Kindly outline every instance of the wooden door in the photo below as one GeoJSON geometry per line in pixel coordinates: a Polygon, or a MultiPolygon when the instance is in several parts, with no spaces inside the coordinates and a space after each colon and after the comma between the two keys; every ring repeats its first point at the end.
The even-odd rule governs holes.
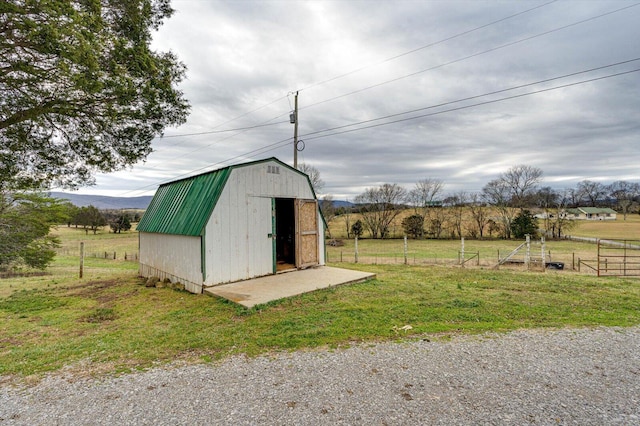
{"type": "Polygon", "coordinates": [[[318,244],[318,206],[316,200],[308,200],[298,199],[295,204],[296,208],[296,267],[303,268],[318,265],[319,261],[318,244]]]}

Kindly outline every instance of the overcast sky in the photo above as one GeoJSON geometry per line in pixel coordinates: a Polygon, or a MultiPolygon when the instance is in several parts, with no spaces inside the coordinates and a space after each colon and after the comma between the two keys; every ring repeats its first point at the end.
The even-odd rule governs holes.
{"type": "Polygon", "coordinates": [[[609,183],[616,180],[640,181],[640,71],[640,32],[640,4],[636,1],[402,1],[223,1],[173,0],[176,12],[153,37],[156,49],[174,51],[189,69],[181,87],[193,108],[185,126],[167,129],[164,138],[153,141],[154,152],[142,163],[129,170],[97,177],[97,185],[79,192],[118,196],[152,195],[160,183],[230,165],[274,156],[289,164],[293,163],[293,125],[288,122],[296,90],[299,94],[299,138],[305,142],[297,160],[317,167],[326,185],[320,193],[350,200],[367,188],[393,182],[410,189],[416,181],[427,178],[442,179],[446,193],[461,191],[475,192],[507,169],[522,164],[542,168],[545,185],[568,189],[585,179],[609,183]],[[269,126],[226,132],[220,131],[265,125],[269,126]],[[626,61],[620,65],[584,72],[626,61]]]}

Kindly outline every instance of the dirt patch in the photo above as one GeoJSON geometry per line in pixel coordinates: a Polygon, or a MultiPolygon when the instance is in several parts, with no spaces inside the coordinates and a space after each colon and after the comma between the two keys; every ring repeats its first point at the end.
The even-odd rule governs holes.
{"type": "Polygon", "coordinates": [[[83,295],[90,294],[94,291],[113,287],[117,286],[121,284],[118,280],[102,280],[100,281],[91,281],[84,283],[76,285],[70,286],[65,287],[65,289],[71,290],[86,289],[89,291],[78,293],[78,295],[83,295]]]}

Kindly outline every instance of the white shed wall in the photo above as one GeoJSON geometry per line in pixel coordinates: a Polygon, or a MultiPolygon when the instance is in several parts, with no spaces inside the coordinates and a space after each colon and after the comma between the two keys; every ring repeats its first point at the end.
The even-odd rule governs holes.
{"type": "Polygon", "coordinates": [[[318,210],[318,216],[317,223],[319,224],[318,243],[318,261],[320,265],[325,265],[325,242],[326,244],[325,237],[326,230],[322,216],[318,210]]]}
{"type": "Polygon", "coordinates": [[[200,237],[193,237],[177,235],[149,233],[140,232],[140,256],[139,269],[140,275],[145,277],[156,276],[162,280],[167,278],[174,282],[182,282],[187,290],[196,293],[201,293],[203,280],[202,276],[200,247],[201,243],[200,237]]]}
{"type": "MultiPolygon", "coordinates": [[[[252,278],[273,273],[273,241],[269,236],[272,231],[272,198],[286,198],[313,199],[314,195],[306,177],[275,162],[271,161],[243,167],[234,168],[206,227],[205,236],[206,256],[204,285],[213,285],[252,278]]],[[[324,264],[324,232],[319,237],[319,243],[321,264],[324,264]]]]}

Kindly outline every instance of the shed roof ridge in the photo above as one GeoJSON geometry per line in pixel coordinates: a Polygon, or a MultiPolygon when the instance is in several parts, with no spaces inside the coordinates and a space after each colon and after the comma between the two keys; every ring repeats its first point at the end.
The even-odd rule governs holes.
{"type": "Polygon", "coordinates": [[[301,174],[306,175],[305,173],[287,164],[275,157],[271,157],[263,159],[248,162],[229,165],[221,168],[212,170],[189,176],[164,183],[158,186],[160,187],[167,186],[174,184],[178,182],[189,180],[213,173],[221,172],[221,171],[229,169],[229,170],[243,167],[255,165],[261,163],[270,161],[274,161],[292,170],[301,174]]]}
{"type": "Polygon", "coordinates": [[[314,199],[317,198],[307,174],[289,165],[274,157],[232,165],[180,179],[160,185],[149,206],[138,225],[138,230],[145,232],[163,233],[190,236],[198,236],[202,235],[208,221],[233,170],[265,163],[273,162],[306,178],[314,199]]]}

